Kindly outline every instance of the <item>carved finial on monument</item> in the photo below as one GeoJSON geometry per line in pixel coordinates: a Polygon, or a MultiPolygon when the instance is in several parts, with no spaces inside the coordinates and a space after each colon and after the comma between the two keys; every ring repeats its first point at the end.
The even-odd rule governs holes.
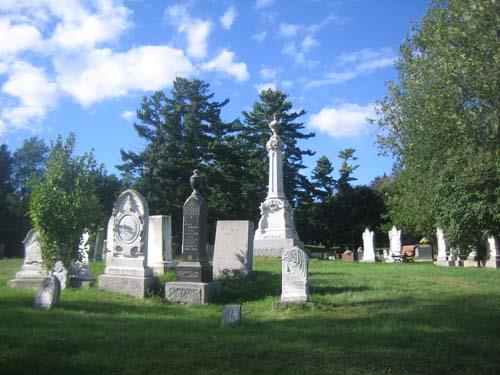
{"type": "Polygon", "coordinates": [[[274,114],[273,117],[273,119],[269,125],[270,128],[273,133],[274,136],[277,136],[278,131],[280,126],[276,118],[276,114],[274,114]]]}
{"type": "Polygon", "coordinates": [[[199,189],[201,188],[203,180],[203,178],[200,174],[198,169],[193,170],[193,174],[190,178],[190,183],[193,190],[193,191],[192,195],[199,195],[199,189]]]}

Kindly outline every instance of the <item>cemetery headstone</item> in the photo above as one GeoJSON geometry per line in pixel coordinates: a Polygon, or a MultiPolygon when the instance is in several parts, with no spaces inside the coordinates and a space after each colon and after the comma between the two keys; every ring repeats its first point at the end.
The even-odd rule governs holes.
{"type": "Polygon", "coordinates": [[[113,247],[114,227],[114,217],[112,214],[109,219],[107,224],[106,237],[105,257],[104,260],[106,265],[110,264],[111,260],[113,256],[113,250],[112,252],[113,247]]]}
{"type": "Polygon", "coordinates": [[[440,228],[437,228],[436,233],[438,248],[438,252],[437,261],[433,264],[441,266],[455,266],[455,262],[452,255],[448,255],[446,240],[444,231],[440,228]]]}
{"type": "Polygon", "coordinates": [[[170,216],[162,215],[149,216],[148,252],[148,266],[152,268],[155,275],[163,275],[165,268],[173,268],[176,264],[172,257],[172,241],[171,218],[170,216]]]}
{"type": "Polygon", "coordinates": [[[52,272],[53,276],[54,276],[59,279],[60,284],[60,288],[61,290],[65,290],[67,285],[68,285],[68,271],[64,265],[62,261],[57,261],[54,266],[52,272]]]}
{"type": "Polygon", "coordinates": [[[207,243],[206,239],[207,231],[207,221],[208,209],[206,200],[199,191],[202,184],[202,178],[196,169],[190,179],[191,186],[193,190],[192,194],[186,200],[183,207],[183,224],[182,253],[183,261],[177,265],[175,270],[176,276],[176,282],[167,282],[165,285],[165,297],[168,301],[172,302],[192,304],[202,304],[206,303],[213,297],[220,292],[221,286],[219,282],[213,281],[213,271],[207,257],[207,243]]]}
{"type": "Polygon", "coordinates": [[[235,326],[240,324],[241,322],[241,305],[225,305],[224,307],[223,305],[222,316],[222,320],[221,325],[224,326],[235,326]]]}
{"type": "Polygon", "coordinates": [[[389,254],[392,261],[394,260],[393,255],[394,254],[398,256],[400,255],[402,246],[401,231],[402,230],[398,230],[394,225],[388,233],[390,245],[389,254]]]}
{"type": "Polygon", "coordinates": [[[361,261],[364,262],[374,262],[376,261],[375,252],[375,247],[374,232],[369,230],[370,229],[366,228],[362,235],[363,239],[363,257],[361,261]]]}
{"type": "Polygon", "coordinates": [[[44,279],[39,287],[35,300],[34,304],[34,308],[40,309],[49,310],[53,307],[59,304],[60,299],[61,287],[60,282],[58,277],[52,275],[45,278],[44,279]]]}
{"type": "Polygon", "coordinates": [[[119,197],[115,203],[111,220],[113,227],[111,255],[106,265],[104,274],[99,277],[99,289],[106,291],[130,295],[139,298],[144,298],[152,288],[154,281],[152,269],[147,266],[147,254],[149,214],[147,203],[140,193],[133,190],[126,190],[119,197]]]}
{"type": "Polygon", "coordinates": [[[433,261],[433,248],[431,244],[419,244],[416,249],[416,256],[418,257],[418,261],[433,261]]]}
{"type": "Polygon", "coordinates": [[[90,270],[89,263],[89,235],[86,230],[82,235],[80,240],[79,253],[79,260],[71,265],[69,273],[69,283],[71,287],[78,288],[82,287],[87,288],[95,281],[95,279],[90,270]]]}
{"type": "Polygon", "coordinates": [[[491,235],[488,239],[489,254],[489,258],[487,262],[486,263],[486,267],[491,268],[500,268],[500,254],[498,242],[497,237],[491,235]]]}
{"type": "Polygon", "coordinates": [[[25,251],[23,264],[19,272],[16,273],[15,278],[8,282],[8,286],[19,288],[29,289],[37,291],[39,288],[41,283],[47,275],[47,271],[43,264],[40,249],[40,245],[38,241],[36,230],[31,229],[23,241],[25,251]]]}
{"type": "Polygon", "coordinates": [[[463,266],[466,267],[473,268],[480,267],[480,264],[478,256],[477,249],[473,248],[469,253],[467,259],[463,261],[463,266]]]}
{"type": "Polygon", "coordinates": [[[267,196],[260,206],[260,211],[261,217],[254,238],[254,256],[267,256],[280,257],[285,248],[293,246],[303,246],[296,230],[293,218],[293,209],[285,195],[283,181],[283,157],[282,152],[284,148],[284,144],[278,134],[280,125],[275,119],[269,124],[272,134],[266,145],[269,158],[269,179],[267,196]]]}
{"type": "Polygon", "coordinates": [[[214,277],[242,275],[247,275],[252,272],[253,266],[253,246],[254,226],[251,221],[217,221],[215,242],[215,246],[213,262],[213,269],[214,277]]]}
{"type": "Polygon", "coordinates": [[[307,302],[309,294],[308,291],[308,256],[305,251],[298,247],[291,247],[286,249],[285,249],[282,255],[282,292],[280,300],[281,303],[294,303],[307,302]]]}

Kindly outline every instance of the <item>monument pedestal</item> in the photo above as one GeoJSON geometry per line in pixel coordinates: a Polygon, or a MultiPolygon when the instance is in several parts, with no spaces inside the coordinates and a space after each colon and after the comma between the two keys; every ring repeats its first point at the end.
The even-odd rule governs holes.
{"type": "Polygon", "coordinates": [[[16,278],[8,281],[7,283],[8,287],[25,289],[37,291],[40,287],[40,286],[47,276],[46,275],[46,274],[42,276],[42,275],[34,277],[19,277],[16,273],[16,278]]]}
{"type": "Polygon", "coordinates": [[[172,282],[165,283],[165,297],[169,302],[187,304],[205,304],[211,300],[211,299],[220,294],[222,288],[220,282],[214,281],[206,283],[200,282],[189,282],[178,281],[172,282]]]}
{"type": "Polygon", "coordinates": [[[454,267],[456,264],[454,260],[439,260],[434,262],[434,264],[438,266],[449,267],[454,267]]]}
{"type": "Polygon", "coordinates": [[[106,274],[99,276],[99,289],[105,291],[128,295],[141,299],[147,297],[149,291],[153,288],[154,282],[154,278],[151,276],[133,276],[114,274],[106,274]]]}
{"type": "Polygon", "coordinates": [[[273,239],[257,239],[257,237],[254,241],[254,256],[262,256],[277,257],[281,257],[282,253],[285,248],[297,246],[302,248],[304,246],[303,242],[298,239],[293,238],[273,239]]]}

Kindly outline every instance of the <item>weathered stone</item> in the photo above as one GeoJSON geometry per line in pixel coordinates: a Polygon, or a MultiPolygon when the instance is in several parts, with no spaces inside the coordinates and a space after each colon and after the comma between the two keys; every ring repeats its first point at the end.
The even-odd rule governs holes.
{"type": "Polygon", "coordinates": [[[52,272],[53,276],[55,276],[59,281],[61,290],[65,290],[68,285],[68,271],[64,265],[62,261],[57,261],[54,266],[52,272]]]}
{"type": "Polygon", "coordinates": [[[433,261],[433,249],[431,244],[419,244],[416,249],[416,256],[418,257],[418,261],[433,261]]]}
{"type": "Polygon", "coordinates": [[[193,190],[192,194],[188,197],[183,207],[183,234],[182,251],[183,261],[177,265],[175,270],[176,276],[176,282],[165,283],[165,297],[169,302],[188,303],[205,303],[216,294],[220,292],[220,284],[213,281],[213,277],[212,266],[208,263],[207,254],[207,241],[206,243],[208,209],[206,200],[199,192],[202,182],[202,178],[199,173],[196,169],[190,179],[191,186],[193,190]]]}
{"type": "Polygon", "coordinates": [[[162,215],[149,216],[148,250],[148,265],[153,271],[154,275],[163,275],[165,268],[172,268],[175,266],[176,262],[172,260],[172,241],[171,218],[170,216],[162,215]]]}
{"type": "Polygon", "coordinates": [[[215,246],[213,262],[213,272],[215,278],[223,276],[246,275],[252,272],[253,266],[253,248],[254,226],[251,221],[218,221],[216,229],[215,246]]]}
{"type": "Polygon", "coordinates": [[[306,252],[298,247],[292,247],[285,250],[282,255],[282,287],[281,302],[308,302],[308,257],[306,252]]]}
{"type": "Polygon", "coordinates": [[[397,229],[394,225],[388,233],[390,244],[389,254],[392,258],[392,254],[395,254],[400,255],[402,246],[401,231],[402,230],[397,230],[397,229]]]}
{"type": "Polygon", "coordinates": [[[370,229],[366,228],[362,235],[363,239],[363,257],[361,261],[364,262],[374,262],[376,261],[375,252],[375,247],[374,232],[368,230],[370,229]]]}
{"type": "Polygon", "coordinates": [[[265,200],[260,207],[261,218],[254,236],[254,256],[281,256],[285,248],[296,245],[303,246],[299,239],[295,226],[293,218],[293,209],[285,196],[283,184],[283,169],[282,152],[284,145],[278,134],[279,125],[275,118],[269,125],[272,131],[272,135],[266,145],[269,156],[269,176],[268,193],[265,200]]]}
{"type": "Polygon", "coordinates": [[[8,282],[8,286],[18,288],[29,289],[37,291],[39,289],[40,285],[47,275],[47,270],[43,265],[40,250],[40,245],[38,241],[36,230],[31,229],[23,241],[25,252],[24,262],[19,272],[17,272],[15,278],[8,282]]]}
{"type": "Polygon", "coordinates": [[[235,326],[240,324],[241,322],[241,305],[224,305],[222,311],[222,318],[221,325],[224,326],[235,326]]]}
{"type": "Polygon", "coordinates": [[[169,302],[187,304],[203,304],[207,303],[221,292],[221,285],[218,281],[213,281],[208,283],[198,282],[169,282],[165,284],[165,297],[169,302]]]}
{"type": "Polygon", "coordinates": [[[139,193],[133,190],[126,190],[119,197],[115,203],[112,216],[108,223],[108,234],[110,224],[113,228],[111,250],[111,256],[108,255],[105,271],[99,278],[99,289],[129,295],[138,298],[143,298],[147,296],[149,290],[154,286],[153,272],[147,265],[147,255],[148,233],[149,215],[147,203],[139,193]]]}
{"type": "Polygon", "coordinates": [[[488,239],[489,254],[489,258],[486,263],[486,267],[491,268],[500,268],[500,254],[498,242],[497,237],[491,235],[488,239]]]}
{"type": "Polygon", "coordinates": [[[114,227],[114,217],[112,214],[109,219],[107,224],[106,239],[106,243],[104,259],[106,265],[109,265],[113,256],[113,250],[112,252],[113,247],[114,227]]]}
{"type": "Polygon", "coordinates": [[[35,308],[49,310],[53,307],[59,304],[61,289],[59,278],[53,275],[52,275],[45,278],[42,282],[38,290],[37,295],[35,299],[34,306],[35,308]]]}
{"type": "Polygon", "coordinates": [[[446,266],[451,267],[455,266],[455,261],[449,257],[447,253],[447,249],[446,240],[444,232],[441,228],[437,228],[436,233],[438,249],[437,261],[434,262],[435,265],[442,266],[446,266]]]}

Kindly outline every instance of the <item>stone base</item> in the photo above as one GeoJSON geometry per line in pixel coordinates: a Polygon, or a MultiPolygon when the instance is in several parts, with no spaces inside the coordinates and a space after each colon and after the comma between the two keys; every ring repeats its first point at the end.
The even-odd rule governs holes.
{"type": "Polygon", "coordinates": [[[41,285],[45,278],[46,277],[41,277],[37,278],[31,278],[13,279],[7,282],[7,286],[14,288],[28,289],[29,290],[38,291],[41,285]]]}
{"type": "Polygon", "coordinates": [[[500,268],[500,260],[488,260],[486,263],[485,267],[490,268],[500,268]]]}
{"type": "Polygon", "coordinates": [[[454,267],[456,265],[455,262],[456,261],[449,260],[447,261],[435,261],[434,264],[438,266],[449,267],[454,267]]]}
{"type": "Polygon", "coordinates": [[[133,296],[133,297],[141,299],[147,297],[149,291],[153,290],[154,278],[150,276],[142,277],[136,276],[109,275],[105,274],[100,276],[98,282],[100,290],[133,296]]]}
{"type": "Polygon", "coordinates": [[[170,302],[188,304],[204,304],[210,301],[214,297],[220,294],[222,287],[220,283],[216,281],[206,283],[198,282],[169,282],[165,283],[165,299],[170,302]]]}
{"type": "Polygon", "coordinates": [[[311,302],[303,301],[279,301],[273,304],[273,309],[277,309],[277,310],[281,309],[285,309],[289,307],[296,306],[310,308],[311,308],[315,305],[311,302]]]}
{"type": "Polygon", "coordinates": [[[281,257],[282,253],[285,248],[297,246],[303,248],[304,248],[303,242],[297,239],[289,238],[284,239],[254,239],[254,244],[253,255],[258,256],[281,257]]]}
{"type": "Polygon", "coordinates": [[[463,263],[463,267],[470,268],[476,268],[481,267],[481,266],[479,261],[471,260],[464,260],[463,263]]]}
{"type": "Polygon", "coordinates": [[[185,261],[178,264],[175,268],[176,279],[180,282],[207,283],[211,282],[213,279],[213,270],[212,265],[207,262],[189,262],[185,261]]]}

